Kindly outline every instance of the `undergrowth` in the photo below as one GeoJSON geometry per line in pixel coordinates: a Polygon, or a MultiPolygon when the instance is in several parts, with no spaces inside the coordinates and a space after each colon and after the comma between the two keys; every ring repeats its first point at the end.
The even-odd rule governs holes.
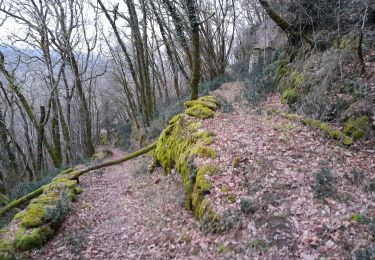
{"type": "Polygon", "coordinates": [[[334,181],[332,174],[330,170],[326,168],[322,168],[321,170],[314,174],[314,183],[313,190],[315,198],[323,202],[325,198],[333,196],[335,192],[335,190],[333,186],[333,179],[334,181]]]}
{"type": "Polygon", "coordinates": [[[50,219],[51,226],[53,229],[57,229],[62,223],[64,219],[67,215],[69,211],[71,202],[68,196],[64,193],[61,200],[59,200],[55,206],[50,208],[47,208],[46,213],[48,217],[46,218],[50,219]]]}

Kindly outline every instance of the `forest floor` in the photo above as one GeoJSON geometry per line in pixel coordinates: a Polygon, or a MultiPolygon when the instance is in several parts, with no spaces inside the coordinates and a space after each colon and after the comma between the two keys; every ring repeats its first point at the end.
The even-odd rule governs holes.
{"type": "MultiPolygon", "coordinates": [[[[375,151],[371,148],[348,148],[333,140],[328,139],[316,130],[267,111],[285,110],[278,96],[270,96],[267,101],[252,108],[244,105],[242,83],[231,83],[224,86],[215,93],[234,106],[231,112],[218,112],[213,119],[204,120],[204,128],[215,133],[213,146],[218,152],[218,157],[211,161],[222,168],[222,174],[209,178],[215,186],[209,196],[217,211],[231,213],[232,228],[224,234],[207,234],[200,227],[191,213],[183,208],[183,186],[174,175],[164,176],[160,168],[150,175],[147,171],[148,158],[144,157],[87,174],[80,179],[83,192],[61,228],[57,236],[41,249],[28,253],[31,259],[270,259],[317,259],[322,256],[331,259],[350,259],[354,257],[370,255],[375,248],[372,235],[375,239],[375,188],[370,185],[375,179],[375,151]],[[245,200],[253,208],[247,214],[240,210],[245,200]],[[317,182],[316,176],[320,171],[323,181],[317,182]],[[317,194],[324,195],[323,200],[316,199],[317,194]],[[329,170],[330,175],[324,175],[329,170]]],[[[114,158],[122,155],[119,150],[114,149],[114,158]]]]}

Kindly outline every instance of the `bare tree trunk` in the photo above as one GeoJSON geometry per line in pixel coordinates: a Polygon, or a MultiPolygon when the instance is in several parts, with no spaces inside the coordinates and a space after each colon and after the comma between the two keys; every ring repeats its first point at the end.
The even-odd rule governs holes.
{"type": "MultiPolygon", "coordinates": [[[[12,149],[10,145],[10,141],[8,141],[8,131],[6,127],[5,121],[5,117],[4,119],[0,106],[0,143],[2,143],[9,161],[10,162],[10,166],[11,168],[8,174],[10,180],[9,184],[11,187],[16,184],[15,182],[16,178],[18,175],[18,168],[16,158],[16,156],[12,149]]],[[[1,186],[0,189],[0,193],[2,193],[1,190],[1,186]]]]}
{"type": "Polygon", "coordinates": [[[45,137],[44,134],[44,128],[46,116],[45,106],[40,106],[40,118],[38,126],[39,126],[37,132],[37,159],[36,168],[38,176],[39,177],[42,170],[43,154],[43,142],[45,137]]]}
{"type": "Polygon", "coordinates": [[[192,68],[192,74],[190,83],[191,91],[191,100],[195,100],[198,99],[199,91],[199,83],[201,75],[201,66],[200,53],[199,28],[199,24],[198,17],[195,4],[196,4],[195,0],[186,0],[186,4],[191,30],[191,46],[192,68]]]}

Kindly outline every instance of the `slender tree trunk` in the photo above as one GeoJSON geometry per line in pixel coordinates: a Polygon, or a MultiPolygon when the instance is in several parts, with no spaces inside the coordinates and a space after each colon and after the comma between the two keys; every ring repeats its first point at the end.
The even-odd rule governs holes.
{"type": "Polygon", "coordinates": [[[9,161],[10,166],[11,168],[8,174],[10,181],[9,185],[12,186],[15,184],[16,177],[18,176],[18,169],[16,156],[12,149],[10,145],[10,141],[8,141],[8,131],[6,127],[5,121],[5,117],[4,119],[0,106],[0,143],[2,143],[9,161]]]}
{"type": "Polygon", "coordinates": [[[199,24],[198,17],[195,4],[195,0],[186,0],[186,4],[191,30],[191,46],[192,68],[192,74],[190,83],[191,91],[191,100],[195,100],[198,99],[199,91],[199,83],[201,75],[201,68],[200,51],[199,28],[199,24]]]}
{"type": "Polygon", "coordinates": [[[87,157],[91,157],[95,152],[94,146],[92,140],[92,129],[91,122],[90,113],[87,102],[86,97],[84,93],[83,86],[77,62],[75,57],[73,53],[69,53],[69,59],[72,69],[74,77],[74,83],[76,87],[81,103],[81,105],[80,103],[82,115],[81,113],[82,118],[83,134],[84,150],[86,158],[87,157]]]}
{"type": "Polygon", "coordinates": [[[40,115],[39,126],[37,132],[37,159],[36,168],[38,176],[39,179],[41,175],[40,174],[42,170],[43,154],[43,142],[45,137],[44,136],[44,128],[46,116],[45,106],[41,106],[40,109],[40,115]]]}

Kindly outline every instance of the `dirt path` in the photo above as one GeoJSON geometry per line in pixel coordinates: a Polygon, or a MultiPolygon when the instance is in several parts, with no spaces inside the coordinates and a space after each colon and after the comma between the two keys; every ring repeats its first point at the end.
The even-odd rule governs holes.
{"type": "MultiPolygon", "coordinates": [[[[375,247],[371,239],[371,230],[368,224],[353,220],[353,215],[375,220],[375,194],[365,191],[368,182],[375,179],[375,160],[374,151],[357,151],[348,149],[324,137],[320,133],[302,125],[265,112],[270,108],[284,109],[276,97],[272,97],[260,107],[251,110],[243,105],[243,84],[231,83],[223,86],[217,93],[230,103],[235,101],[237,105],[231,113],[218,113],[214,119],[205,120],[204,127],[216,133],[213,146],[220,154],[213,162],[222,168],[222,174],[211,178],[214,188],[209,196],[219,211],[231,213],[232,220],[236,222],[232,230],[222,235],[204,234],[190,213],[183,208],[183,189],[176,175],[163,176],[160,168],[152,174],[147,173],[147,159],[142,158],[91,173],[81,178],[81,185],[84,191],[56,237],[40,250],[31,252],[31,259],[317,259],[322,256],[331,259],[352,259],[356,250],[375,247]],[[314,176],[322,167],[332,170],[333,182],[331,188],[334,193],[323,204],[314,197],[314,176]],[[244,198],[254,206],[252,214],[244,214],[240,209],[244,198]],[[354,176],[353,169],[364,172],[361,176],[354,176]]],[[[121,156],[120,151],[114,150],[114,157],[121,156]]]]}
{"type": "MultiPolygon", "coordinates": [[[[194,240],[199,238],[199,228],[191,215],[181,207],[183,198],[181,188],[173,175],[164,178],[159,170],[150,175],[147,171],[147,158],[141,158],[122,164],[106,168],[102,171],[95,171],[81,178],[80,183],[83,191],[69,216],[63,224],[57,236],[41,249],[30,254],[30,259],[166,259],[177,257],[185,258],[190,255],[198,254],[194,240]]],[[[114,157],[120,156],[121,152],[114,150],[114,157]]]]}

